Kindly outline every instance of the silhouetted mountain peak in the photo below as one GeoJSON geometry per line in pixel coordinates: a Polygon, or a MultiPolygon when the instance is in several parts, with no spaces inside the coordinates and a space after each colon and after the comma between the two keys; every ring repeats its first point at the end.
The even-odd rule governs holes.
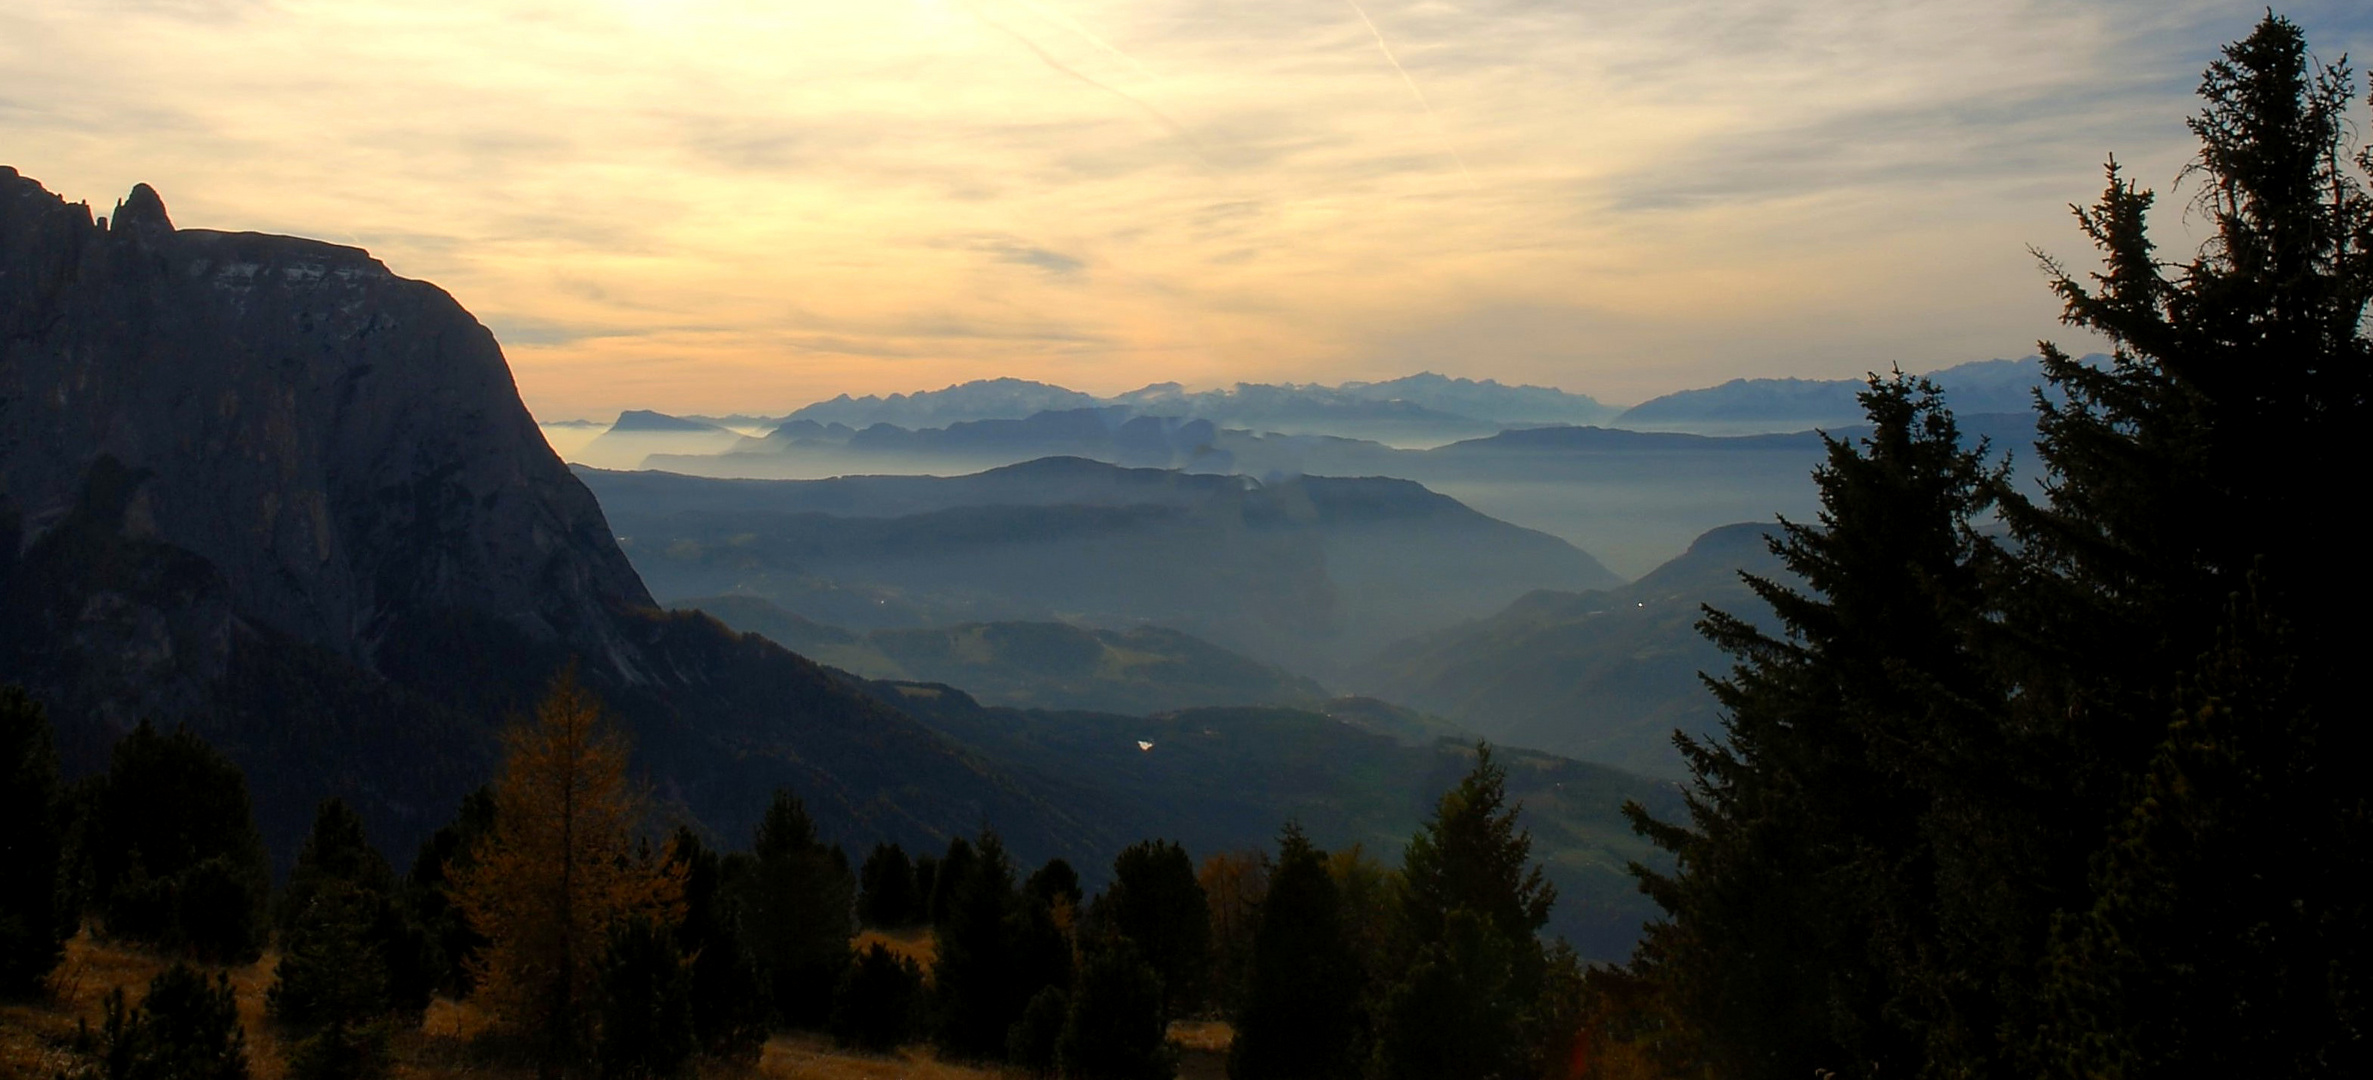
{"type": "Polygon", "coordinates": [[[118,203],[111,218],[111,229],[118,231],[146,232],[151,231],[171,232],[175,230],[161,198],[151,186],[144,182],[134,186],[126,198],[118,203]]]}

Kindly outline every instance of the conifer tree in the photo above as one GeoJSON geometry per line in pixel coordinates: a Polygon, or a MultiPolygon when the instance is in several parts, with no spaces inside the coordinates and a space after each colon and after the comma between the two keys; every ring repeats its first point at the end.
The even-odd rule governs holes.
{"type": "Polygon", "coordinates": [[[494,792],[496,820],[456,882],[455,901],[488,943],[475,961],[479,997],[502,1022],[537,1045],[548,1068],[572,1064],[588,1049],[599,963],[613,925],[637,914],[673,923],[681,914],[681,879],[669,868],[639,854],[632,836],[641,816],[641,801],[627,779],[627,745],[598,702],[570,672],[560,675],[532,718],[504,732],[505,760],[494,792]]]}
{"type": "Polygon", "coordinates": [[[51,729],[40,705],[15,686],[0,687],[0,997],[29,996],[39,991],[50,971],[57,967],[76,921],[60,881],[64,807],[51,729]]]}
{"type": "Polygon", "coordinates": [[[85,831],[94,893],[108,935],[174,950],[208,962],[244,962],[258,956],[267,935],[268,866],[242,771],[184,725],[165,735],[144,721],[117,743],[85,831]]]}
{"type": "Polygon", "coordinates": [[[906,1043],[912,1035],[923,984],[922,970],[911,960],[897,956],[877,941],[857,956],[837,986],[829,1029],[838,1045],[883,1053],[906,1043]]]}
{"type": "Polygon", "coordinates": [[[236,1000],[226,974],[210,980],[184,962],[177,961],[153,978],[138,1005],[129,1004],[121,987],[112,990],[105,999],[99,1045],[100,1071],[106,1080],[247,1080],[249,1072],[244,1033],[238,1019],[236,1000]]]}
{"type": "Polygon", "coordinates": [[[698,1046],[693,1006],[693,973],[670,928],[659,924],[647,914],[637,913],[611,925],[600,968],[597,1061],[604,1077],[639,1080],[677,1076],[686,1071],[698,1046]]]}
{"type": "Polygon", "coordinates": [[[2062,815],[2092,828],[2056,838],[2049,864],[2066,908],[2050,922],[2045,999],[2026,1004],[2040,1035],[2030,1067],[2073,1074],[2261,1072],[2348,1076],[2368,1069],[2362,993],[2334,989],[2368,961],[2364,890],[2372,821],[2356,780],[2331,762],[2363,760],[2373,736],[2356,718],[2346,674],[2368,646],[2365,575],[2342,570],[2356,561],[2351,503],[2329,488],[2328,470],[2361,464],[2373,354],[2366,316],[2373,297],[2373,153],[2347,154],[2354,78],[2344,63],[2317,65],[2297,25],[2270,13],[2208,68],[2200,87],[2194,209],[2213,231],[2192,259],[2173,264],[2159,257],[2149,227],[2154,197],[2111,164],[2107,191],[2077,218],[2103,263],[2087,282],[2048,262],[2069,322],[2112,339],[2111,364],[2093,370],[2046,346],[2047,372],[2066,400],[2046,405],[2040,429],[2052,485],[2044,505],[2005,500],[2019,547],[2020,604],[2010,611],[2028,684],[2016,719],[2049,739],[2062,815]]]}
{"type": "Polygon", "coordinates": [[[313,978],[297,974],[305,963],[321,963],[337,969],[334,978],[367,978],[377,985],[378,1011],[369,1014],[402,1013],[415,1018],[425,1009],[442,973],[443,960],[432,935],[398,893],[392,869],[368,839],[361,820],[341,799],[324,800],[279,900],[276,919],[283,941],[283,957],[277,974],[280,980],[313,978]],[[359,919],[351,943],[344,923],[359,919]],[[348,957],[344,952],[350,943],[363,951],[348,957]],[[300,938],[309,942],[303,951],[293,947],[300,938]],[[325,908],[324,897],[335,899],[325,908]]]}
{"type": "Polygon", "coordinates": [[[1400,939],[1411,960],[1382,996],[1375,1017],[1373,1071],[1388,1077],[1440,1075],[1439,1063],[1463,1060],[1460,1074],[1475,1077],[1513,1077],[1531,1069],[1549,1034],[1538,1030],[1534,1008],[1543,987],[1547,961],[1538,935],[1555,900],[1555,889],[1530,860],[1531,836],[1517,826],[1518,808],[1506,804],[1505,773],[1486,745],[1478,744],[1475,766],[1438,801],[1434,814],[1404,849],[1400,939]]]}
{"type": "Polygon", "coordinates": [[[995,832],[984,829],[977,846],[960,841],[951,844],[948,856],[941,861],[937,892],[946,902],[938,924],[937,953],[933,976],[934,1041],[946,1055],[962,1059],[995,1060],[1005,1052],[1009,1028],[1020,1016],[1030,997],[1017,994],[1016,977],[1022,968],[1013,932],[1018,901],[1011,862],[995,832]]]}
{"type": "Polygon", "coordinates": [[[1252,931],[1242,1005],[1231,1016],[1236,1032],[1229,1051],[1228,1070],[1231,1080],[1349,1080],[1359,1074],[1363,1017],[1358,1006],[1366,992],[1361,961],[1354,952],[1337,884],[1327,870],[1327,856],[1312,845],[1298,824],[1289,823],[1279,837],[1279,850],[1252,931]]]}
{"type": "Polygon", "coordinates": [[[839,848],[823,845],[802,802],[787,790],[778,790],[757,829],[749,870],[734,886],[749,948],[782,1024],[820,1030],[828,1022],[833,990],[850,959],[849,941],[854,932],[856,883],[839,848]]]}
{"type": "Polygon", "coordinates": [[[1068,1080],[1168,1080],[1176,1074],[1176,1059],[1168,1044],[1161,978],[1128,937],[1115,937],[1090,950],[1082,966],[1078,990],[1070,995],[1068,1016],[1056,1043],[1056,1058],[1060,1072],[1068,1080]]]}
{"type": "Polygon", "coordinates": [[[916,907],[916,884],[913,866],[903,848],[896,843],[877,843],[862,865],[859,876],[859,914],[861,923],[869,927],[889,929],[908,925],[916,907]]]}
{"type": "Polygon", "coordinates": [[[1969,787],[1971,777],[1999,778],[2003,740],[1989,706],[2001,700],[1970,641],[1980,560],[1990,549],[1970,525],[1999,487],[1999,473],[1985,468],[1985,447],[1966,447],[1935,386],[1901,376],[1873,379],[1860,397],[1874,430],[1859,443],[1827,438],[1827,459],[1814,475],[1823,500],[1818,525],[1785,523],[1772,548],[1806,591],[1757,577],[1748,581],[1785,629],[1776,636],[1735,615],[1710,611],[1700,628],[1740,662],[1713,690],[1725,713],[1723,742],[1678,738],[1697,780],[1688,827],[1652,822],[1635,805],[1627,810],[1646,834],[1680,858],[1673,876],[1634,868],[1669,918],[1649,930],[1653,975],[1706,1032],[1705,1053],[1723,1070],[1742,1076],[1798,1076],[1817,1070],[1907,1070],[1924,1052],[1905,1022],[1934,1025],[1933,1040],[1967,1036],[1953,1018],[1979,1015],[1986,1003],[1968,994],[1970,965],[1934,921],[1942,911],[1977,924],[1971,891],[1937,889],[1938,877],[1965,878],[1981,866],[2015,887],[2029,869],[1984,847],[2019,810],[1994,787],[1969,787]]]}
{"type": "Polygon", "coordinates": [[[684,881],[684,916],[676,932],[679,951],[691,960],[690,1004],[699,1048],[703,1054],[724,1061],[754,1060],[765,1041],[771,1015],[767,995],[741,931],[741,912],[727,891],[723,861],[688,827],[680,827],[667,848],[666,859],[684,881]]]}
{"type": "Polygon", "coordinates": [[[430,935],[437,966],[430,981],[432,989],[457,997],[466,996],[475,986],[476,958],[486,943],[454,901],[453,888],[474,862],[474,853],[493,828],[495,817],[493,789],[484,786],[463,797],[453,820],[433,833],[419,848],[404,885],[404,900],[410,919],[430,935]]]}
{"type": "Polygon", "coordinates": [[[1100,917],[1115,932],[1130,939],[1163,982],[1163,1017],[1173,1020],[1199,1006],[1210,963],[1210,919],[1208,903],[1187,852],[1175,842],[1148,839],[1127,847],[1115,858],[1113,883],[1096,903],[1100,917]]]}

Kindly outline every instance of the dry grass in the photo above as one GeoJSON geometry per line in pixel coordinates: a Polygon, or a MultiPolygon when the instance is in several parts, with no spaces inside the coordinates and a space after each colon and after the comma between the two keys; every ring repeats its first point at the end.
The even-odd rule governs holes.
{"type": "MultiPolygon", "coordinates": [[[[80,1020],[98,1029],[107,992],[120,986],[135,1002],[169,961],[152,954],[92,940],[86,933],[70,942],[48,1001],[0,1003],[0,1080],[53,1080],[78,1063],[72,1047],[80,1020]]],[[[927,1047],[909,1047],[889,1056],[840,1051],[819,1035],[790,1034],[771,1038],[754,1068],[704,1068],[707,1080],[1020,1080],[1021,1072],[939,1062],[927,1047]]],[[[419,1028],[396,1036],[391,1080],[531,1080],[533,1068],[497,1059],[485,1049],[490,1020],[470,1003],[439,998],[431,1004],[419,1028]]],[[[286,1045],[265,1014],[265,996],[277,958],[269,954],[253,964],[219,970],[229,975],[246,1035],[252,1080],[284,1080],[286,1045]]],[[[1232,1033],[1223,1022],[1182,1022],[1171,1027],[1170,1038],[1181,1049],[1180,1080],[1213,1080],[1224,1076],[1225,1053],[1232,1033]]],[[[875,942],[928,966],[936,954],[928,929],[890,934],[867,930],[856,943],[860,950],[875,942]]]]}
{"type": "Polygon", "coordinates": [[[894,931],[868,929],[862,930],[853,943],[853,950],[862,954],[877,942],[897,956],[913,960],[927,972],[934,966],[936,955],[936,941],[932,930],[926,926],[894,931]]]}
{"type": "Polygon", "coordinates": [[[1232,1027],[1223,1021],[1177,1021],[1168,1026],[1168,1041],[1179,1050],[1179,1080],[1223,1080],[1226,1076],[1226,1057],[1233,1038],[1232,1027]]]}

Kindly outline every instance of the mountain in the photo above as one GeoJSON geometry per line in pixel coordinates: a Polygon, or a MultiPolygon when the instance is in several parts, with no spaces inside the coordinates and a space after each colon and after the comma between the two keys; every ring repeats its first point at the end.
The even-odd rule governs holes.
{"type": "Polygon", "coordinates": [[[714,454],[729,451],[745,438],[740,433],[706,421],[669,415],[647,410],[627,410],[605,431],[575,447],[569,456],[571,460],[630,467],[655,454],[714,454]]]}
{"type": "Polygon", "coordinates": [[[1054,620],[1117,629],[1149,623],[1170,627],[1261,661],[1318,677],[1399,637],[1488,613],[1532,588],[1613,586],[1620,580],[1563,540],[1498,521],[1407,480],[1290,476],[1267,484],[1247,477],[1126,468],[1074,458],[1051,458],[960,477],[888,476],[809,481],[730,480],[580,469],[641,572],[661,596],[675,599],[733,593],[763,596],[816,621],[859,629],[1054,620]]]}
{"type": "Polygon", "coordinates": [[[886,423],[911,429],[967,421],[1025,418],[1043,412],[1097,407],[1106,404],[1091,395],[1048,384],[1011,377],[970,381],[933,391],[854,398],[846,394],[792,411],[785,422],[805,420],[820,424],[840,424],[855,429],[886,423]]]}
{"type": "Polygon", "coordinates": [[[1553,388],[1525,385],[1506,385],[1490,379],[1476,380],[1425,373],[1374,383],[1348,382],[1337,388],[1341,394],[1372,400],[1400,400],[1441,412],[1477,418],[1505,425],[1596,424],[1610,420],[1621,411],[1588,397],[1553,388]]]}
{"type": "MultiPolygon", "coordinates": [[[[1427,445],[1493,433],[1512,425],[1601,422],[1618,412],[1587,397],[1545,387],[1518,386],[1424,373],[1384,382],[1348,382],[1340,385],[1240,383],[1225,389],[1189,392],[1179,383],[1159,383],[1104,398],[1046,384],[1010,378],[974,381],[934,391],[855,398],[845,395],[796,410],[785,421],[823,427],[837,424],[856,432],[885,424],[917,435],[944,427],[956,442],[979,437],[979,433],[957,433],[956,427],[984,422],[1032,420],[1043,414],[1107,412],[1109,428],[1133,418],[1158,418],[1172,424],[1194,421],[1285,434],[1323,434],[1371,439],[1396,444],[1427,445]]],[[[1091,451],[1047,446],[1042,453],[1091,451]]]]}
{"type": "MultiPolygon", "coordinates": [[[[1296,821],[1321,848],[1340,849],[1359,843],[1369,855],[1391,866],[1439,796],[1474,764],[1471,744],[1449,739],[1412,744],[1369,730],[1357,715],[1286,708],[1206,708],[1145,717],[984,707],[953,687],[876,681],[867,686],[946,735],[1006,762],[1057,801],[1093,807],[1123,823],[1157,822],[1193,854],[1269,847],[1285,821],[1296,821]]],[[[1612,768],[1526,750],[1500,748],[1494,755],[1506,769],[1508,794],[1533,838],[1533,853],[1559,891],[1548,932],[1566,937],[1586,958],[1614,960],[1627,956],[1654,908],[1625,870],[1630,862],[1667,866],[1666,857],[1632,832],[1620,807],[1636,800],[1667,821],[1683,813],[1679,786],[1612,768]]]]}
{"type": "Polygon", "coordinates": [[[436,286],[399,278],[362,250],[295,238],[175,228],[154,190],[139,186],[106,220],[0,168],[0,680],[25,684],[50,710],[70,772],[100,768],[113,738],[141,718],[190,723],[246,769],[267,841],[288,858],[324,795],[350,800],[396,853],[448,818],[459,796],[491,775],[499,724],[531,706],[557,672],[572,666],[634,732],[639,767],[664,801],[726,836],[745,836],[776,785],[798,789],[830,835],[932,842],[995,819],[1020,851],[1092,857],[1132,838],[1043,799],[998,767],[804,659],[703,617],[656,610],[593,497],[550,450],[523,406],[493,335],[436,286]]]}
{"type": "Polygon", "coordinates": [[[807,620],[757,596],[722,596],[681,601],[679,606],[698,610],[740,630],[760,634],[815,660],[867,678],[959,685],[984,704],[1141,715],[1193,707],[1317,703],[1329,697],[1321,685],[1173,630],[1152,626],[1105,630],[1052,622],[1012,622],[875,630],[861,634],[807,620]]]}
{"type": "MultiPolygon", "coordinates": [[[[1638,404],[1611,421],[1614,427],[1681,430],[1718,434],[1785,431],[1859,424],[1864,420],[1855,395],[1867,386],[1863,379],[1813,380],[1784,378],[1776,379],[1735,379],[1714,387],[1680,391],[1638,404]]],[[[2033,392],[2044,384],[2039,357],[1972,362],[1936,370],[1926,375],[1943,390],[1948,404],[1958,413],[2015,413],[2033,410],[2033,392]]]]}
{"type": "Polygon", "coordinates": [[[1741,523],[1706,532],[1683,554],[1627,587],[1608,591],[1577,592],[1541,591],[1526,595],[1493,616],[1396,643],[1345,678],[1359,691],[1444,717],[1499,742],[1533,747],[1657,776],[1680,778],[1687,773],[1669,737],[1676,728],[1701,737],[1717,730],[1716,705],[1698,678],[1700,672],[1722,673],[1730,660],[1694,631],[1706,604],[1754,620],[1766,610],[1737,577],[1741,571],[1786,580],[1784,570],[1765,544],[1774,526],[1741,523]]]}

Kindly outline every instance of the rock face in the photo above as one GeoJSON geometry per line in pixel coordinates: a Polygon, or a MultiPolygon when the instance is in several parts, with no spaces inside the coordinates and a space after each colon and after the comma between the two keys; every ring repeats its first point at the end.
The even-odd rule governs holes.
{"type": "Polygon", "coordinates": [[[39,650],[75,669],[112,673],[86,703],[114,723],[183,711],[203,695],[192,682],[222,673],[235,624],[318,646],[371,671],[378,647],[430,614],[467,610],[632,670],[611,626],[614,608],[650,605],[637,577],[611,541],[598,505],[550,451],[519,400],[492,334],[434,285],[398,278],[361,250],[288,237],[175,229],[155,191],[143,184],[102,221],[9,170],[0,173],[0,517],[22,551],[40,550],[62,524],[181,552],[196,579],[169,597],[93,579],[89,604],[55,613],[39,650]]]}
{"type": "Polygon", "coordinates": [[[51,705],[71,767],[94,768],[113,735],[141,718],[193,721],[248,766],[269,835],[310,814],[310,798],[332,791],[366,803],[398,836],[439,822],[457,793],[487,778],[493,725],[533,701],[554,671],[571,662],[631,722],[659,788],[729,833],[758,812],[773,784],[794,785],[842,832],[925,838],[1013,815],[1035,846],[1067,846],[1029,798],[931,733],[795,657],[702,620],[661,615],[617,545],[594,498],[550,450],[522,404],[493,335],[438,287],[397,277],[362,250],[289,237],[175,228],[155,191],[141,185],[104,220],[0,166],[0,680],[25,683],[51,705]],[[886,753],[916,773],[857,768],[847,783],[837,765],[886,753]],[[923,778],[942,786],[927,799],[892,799],[881,789],[923,778]]]}

